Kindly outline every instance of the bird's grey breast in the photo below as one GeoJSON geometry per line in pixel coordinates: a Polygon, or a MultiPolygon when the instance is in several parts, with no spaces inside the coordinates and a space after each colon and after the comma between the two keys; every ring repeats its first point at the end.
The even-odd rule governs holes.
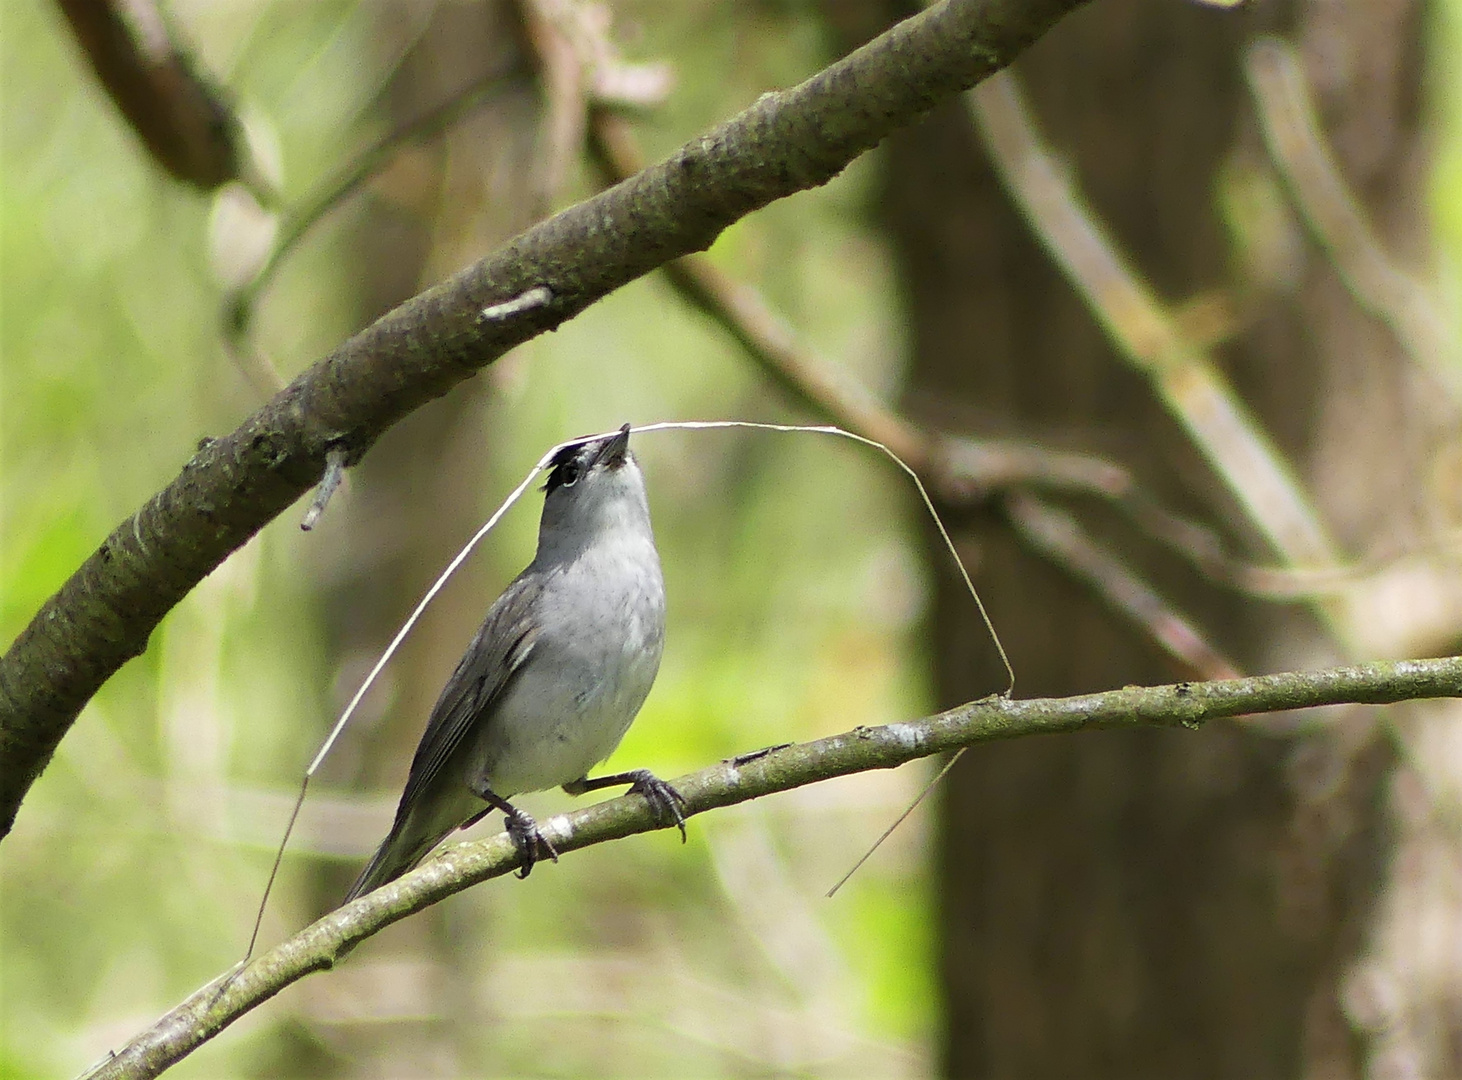
{"type": "Polygon", "coordinates": [[[665,595],[659,560],[651,536],[628,531],[588,546],[578,557],[547,568],[535,609],[538,625],[530,652],[477,739],[472,764],[501,797],[557,786],[580,778],[614,751],[649,693],[662,656],[665,627],[665,595]]]}

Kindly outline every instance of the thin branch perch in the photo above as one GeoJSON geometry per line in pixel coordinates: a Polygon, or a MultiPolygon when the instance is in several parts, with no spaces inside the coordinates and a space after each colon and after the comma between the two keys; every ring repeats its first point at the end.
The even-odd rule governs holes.
{"type": "MultiPolygon", "coordinates": [[[[1223,681],[1123,689],[1062,699],[1013,700],[989,698],[913,722],[861,728],[824,739],[725,762],[673,781],[686,800],[687,816],[843,775],[884,768],[984,742],[1029,735],[1147,727],[1193,728],[1211,719],[1343,703],[1385,704],[1408,699],[1462,696],[1462,656],[1440,659],[1381,662],[1307,673],[1289,673],[1223,681]]],[[[313,972],[330,968],[362,941],[387,926],[478,882],[508,874],[517,866],[518,855],[506,834],[450,847],[408,875],[328,915],[250,963],[219,992],[219,979],[198,991],[88,1073],[86,1080],[137,1080],[154,1077],[288,985],[313,972]]],[[[658,828],[648,805],[640,796],[626,796],[547,820],[541,826],[561,854],[658,828]]]]}
{"type": "Polygon", "coordinates": [[[389,313],[301,375],[231,434],[205,444],[172,483],[116,529],[35,617],[0,661],[0,834],[8,834],[24,795],[85,703],[123,663],[142,652],[160,619],[207,574],[318,480],[329,448],[344,447],[354,462],[391,425],[526,340],[557,326],[616,289],[672,259],[708,247],[727,226],[778,198],[825,183],[886,135],[998,70],[1082,0],[941,0],[793,89],[764,95],[743,113],[682,147],[666,161],[525,231],[496,252],[389,313]],[[554,302],[510,321],[484,322],[476,314],[539,285],[551,289],[554,302]]]}

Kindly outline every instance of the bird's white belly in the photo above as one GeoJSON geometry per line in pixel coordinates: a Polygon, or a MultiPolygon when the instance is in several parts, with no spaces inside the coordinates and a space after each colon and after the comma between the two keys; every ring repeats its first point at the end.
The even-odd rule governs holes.
{"type": "MultiPolygon", "coordinates": [[[[663,649],[664,598],[657,560],[649,573],[637,565],[630,574],[623,565],[578,566],[575,571],[596,576],[595,603],[585,604],[580,593],[566,610],[557,610],[553,597],[545,596],[544,626],[489,722],[479,731],[467,764],[500,798],[556,787],[582,778],[616,749],[653,685],[663,649]]],[[[580,584],[571,579],[561,583],[569,590],[580,584]]]]}
{"type": "Polygon", "coordinates": [[[569,685],[545,671],[526,670],[502,703],[476,763],[493,792],[507,799],[520,792],[544,790],[581,778],[615,751],[652,686],[660,657],[657,651],[628,659],[609,670],[594,686],[573,679],[569,685]]]}

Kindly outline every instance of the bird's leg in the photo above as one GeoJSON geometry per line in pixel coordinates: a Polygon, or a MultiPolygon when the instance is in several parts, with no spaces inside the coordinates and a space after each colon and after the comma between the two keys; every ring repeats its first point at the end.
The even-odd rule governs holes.
{"type": "Polygon", "coordinates": [[[683,810],[685,799],[674,787],[643,768],[590,779],[586,777],[564,784],[562,789],[573,796],[591,791],[628,784],[630,793],[640,794],[646,799],[658,824],[666,829],[672,825],[678,827],[684,843],[686,839],[686,828],[683,810]]]}
{"type": "MultiPolygon", "coordinates": [[[[533,818],[493,792],[480,779],[472,782],[472,792],[487,803],[490,809],[497,809],[504,813],[506,820],[506,829],[516,848],[521,860],[521,867],[517,875],[521,879],[525,879],[542,854],[546,854],[553,862],[558,862],[558,852],[538,828],[533,818]]],[[[468,825],[480,819],[487,810],[469,820],[468,825]]]]}

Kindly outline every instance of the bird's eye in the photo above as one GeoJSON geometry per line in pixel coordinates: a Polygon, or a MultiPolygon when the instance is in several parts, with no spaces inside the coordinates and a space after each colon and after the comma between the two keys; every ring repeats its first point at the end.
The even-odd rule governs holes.
{"type": "Polygon", "coordinates": [[[560,478],[562,486],[567,487],[573,486],[580,477],[580,467],[576,462],[570,461],[561,466],[560,478]]]}

